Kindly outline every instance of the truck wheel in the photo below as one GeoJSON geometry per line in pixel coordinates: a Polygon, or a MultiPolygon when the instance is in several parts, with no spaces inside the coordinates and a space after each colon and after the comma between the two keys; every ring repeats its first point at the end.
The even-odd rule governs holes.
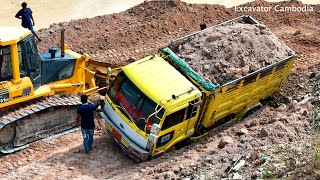
{"type": "Polygon", "coordinates": [[[13,141],[16,135],[16,128],[14,124],[12,123],[10,124],[9,124],[5,126],[1,129],[0,130],[0,147],[2,146],[6,146],[10,145],[13,141]]]}
{"type": "Polygon", "coordinates": [[[177,150],[182,148],[190,144],[190,138],[188,138],[176,144],[175,147],[177,150]]]}

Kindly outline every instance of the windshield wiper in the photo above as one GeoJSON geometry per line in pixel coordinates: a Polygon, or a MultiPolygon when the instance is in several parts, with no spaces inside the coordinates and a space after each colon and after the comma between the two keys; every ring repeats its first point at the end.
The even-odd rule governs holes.
{"type": "Polygon", "coordinates": [[[130,113],[126,110],[122,104],[118,101],[118,103],[122,106],[115,105],[119,108],[122,109],[124,113],[125,113],[129,120],[135,124],[134,120],[130,113]]]}

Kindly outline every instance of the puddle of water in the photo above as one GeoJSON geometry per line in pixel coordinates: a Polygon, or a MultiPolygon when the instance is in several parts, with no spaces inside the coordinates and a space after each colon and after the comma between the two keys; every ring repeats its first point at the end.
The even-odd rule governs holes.
{"type": "MultiPolygon", "coordinates": [[[[46,27],[53,23],[68,21],[75,19],[88,18],[100,15],[109,14],[120,12],[125,10],[138,4],[143,2],[145,0],[115,0],[117,1],[111,0],[53,0],[55,1],[49,0],[28,0],[27,2],[29,7],[33,10],[33,15],[36,23],[35,29],[46,27]]],[[[17,19],[14,17],[17,11],[21,9],[21,0],[0,0],[1,7],[0,8],[0,26],[20,26],[21,20],[17,19]]],[[[252,0],[186,0],[182,0],[188,3],[215,4],[220,4],[229,7],[235,6],[252,0]]],[[[320,0],[303,0],[304,3],[313,4],[320,4],[320,0]]],[[[280,0],[268,0],[274,2],[280,0]]]]}

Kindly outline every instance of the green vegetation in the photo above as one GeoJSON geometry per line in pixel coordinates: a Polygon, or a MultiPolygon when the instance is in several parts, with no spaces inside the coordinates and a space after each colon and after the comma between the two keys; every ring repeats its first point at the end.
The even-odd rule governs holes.
{"type": "Polygon", "coordinates": [[[319,143],[318,143],[314,150],[314,166],[315,168],[319,168],[320,166],[320,148],[319,143]]]}
{"type": "Polygon", "coordinates": [[[271,179],[275,178],[275,176],[272,172],[268,170],[264,170],[262,173],[262,179],[270,179],[271,177],[271,179]]]}
{"type": "Polygon", "coordinates": [[[314,108],[311,114],[309,121],[310,121],[310,125],[312,129],[312,132],[316,134],[319,133],[320,127],[320,109],[319,107],[315,107],[317,108],[314,108]]]}

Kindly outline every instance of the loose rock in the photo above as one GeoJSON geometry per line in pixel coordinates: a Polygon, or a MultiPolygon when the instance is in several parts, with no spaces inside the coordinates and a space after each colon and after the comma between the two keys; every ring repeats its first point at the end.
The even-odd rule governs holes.
{"type": "Polygon", "coordinates": [[[260,132],[259,136],[262,137],[268,137],[269,135],[269,130],[264,127],[260,130],[260,132]]]}
{"type": "Polygon", "coordinates": [[[235,180],[241,180],[242,178],[242,177],[239,173],[235,172],[237,173],[234,173],[232,179],[235,180]]]}
{"type": "Polygon", "coordinates": [[[220,141],[218,147],[218,148],[222,149],[223,148],[228,144],[233,144],[233,138],[229,136],[224,136],[220,141]]]}
{"type": "Polygon", "coordinates": [[[248,134],[249,133],[247,129],[248,128],[241,128],[237,133],[237,135],[241,135],[248,134]]]}

